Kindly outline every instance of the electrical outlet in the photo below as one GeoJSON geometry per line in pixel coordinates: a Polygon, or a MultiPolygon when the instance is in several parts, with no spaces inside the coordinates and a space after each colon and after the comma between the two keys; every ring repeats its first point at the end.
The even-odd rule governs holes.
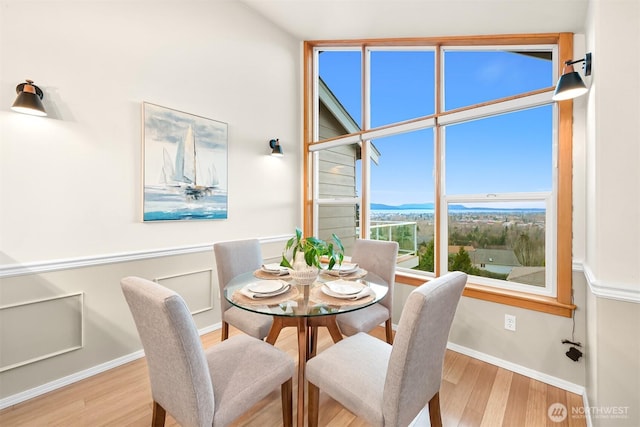
{"type": "Polygon", "coordinates": [[[505,314],[504,324],[504,328],[511,331],[515,331],[516,329],[516,317],[513,315],[505,314]]]}

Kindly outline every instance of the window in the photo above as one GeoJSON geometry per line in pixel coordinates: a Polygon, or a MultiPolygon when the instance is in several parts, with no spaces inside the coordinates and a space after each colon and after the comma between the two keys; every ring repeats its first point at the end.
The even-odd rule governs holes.
{"type": "MultiPolygon", "coordinates": [[[[425,206],[423,201],[434,201],[434,129],[431,127],[390,136],[373,139],[370,144],[379,151],[377,164],[371,164],[369,192],[371,201],[369,219],[369,238],[379,240],[393,240],[399,243],[400,268],[418,268],[420,260],[418,254],[426,250],[426,245],[434,239],[435,231],[433,204],[425,206]]],[[[422,271],[434,272],[433,261],[429,265],[420,267],[422,271]]]]}
{"type": "Polygon", "coordinates": [[[370,69],[370,123],[373,128],[433,114],[435,110],[434,84],[435,78],[435,54],[432,49],[426,50],[409,49],[379,50],[373,48],[368,50],[370,69]]]}
{"type": "Polygon", "coordinates": [[[509,46],[490,49],[478,47],[472,50],[465,47],[450,47],[443,49],[444,66],[444,98],[445,110],[450,110],[546,88],[553,86],[555,81],[552,63],[553,59],[551,49],[543,47],[523,46],[520,51],[517,46],[509,46]],[[468,86],[473,86],[473,90],[467,90],[468,86]]]}
{"type": "Polygon", "coordinates": [[[465,295],[567,316],[572,313],[571,292],[571,102],[552,103],[553,86],[561,65],[572,50],[570,33],[550,35],[430,39],[305,42],[305,146],[309,154],[306,158],[305,231],[326,238],[335,232],[344,240],[347,254],[356,238],[395,240],[400,246],[398,281],[414,284],[455,269],[471,274],[465,295]]]}

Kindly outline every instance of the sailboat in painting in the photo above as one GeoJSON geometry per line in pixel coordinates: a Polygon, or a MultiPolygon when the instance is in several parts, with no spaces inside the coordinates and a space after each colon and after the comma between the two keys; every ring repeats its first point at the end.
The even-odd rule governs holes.
{"type": "Polygon", "coordinates": [[[143,103],[144,122],[144,184],[143,221],[226,219],[228,202],[226,184],[227,162],[227,124],[148,103],[143,103]]]}
{"type": "Polygon", "coordinates": [[[185,138],[178,143],[175,160],[175,166],[173,166],[170,156],[166,150],[163,151],[163,165],[162,172],[165,185],[178,187],[183,190],[185,196],[189,199],[197,199],[210,194],[213,190],[219,186],[219,180],[215,166],[212,162],[204,172],[201,168],[198,159],[194,133],[191,125],[189,125],[185,138]]]}

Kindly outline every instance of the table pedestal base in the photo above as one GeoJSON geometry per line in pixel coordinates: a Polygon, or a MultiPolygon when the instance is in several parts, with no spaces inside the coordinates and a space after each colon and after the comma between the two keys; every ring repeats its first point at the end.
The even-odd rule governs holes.
{"type": "Polygon", "coordinates": [[[285,327],[297,327],[298,343],[298,355],[299,359],[298,372],[297,415],[297,426],[304,427],[305,375],[306,361],[315,355],[317,344],[317,327],[326,327],[331,337],[335,344],[343,338],[336,321],[336,316],[302,317],[294,318],[275,316],[269,333],[265,341],[274,345],[281,330],[285,327]]]}

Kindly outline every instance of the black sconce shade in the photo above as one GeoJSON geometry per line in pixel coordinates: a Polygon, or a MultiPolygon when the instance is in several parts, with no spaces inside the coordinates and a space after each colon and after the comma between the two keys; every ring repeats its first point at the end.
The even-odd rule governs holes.
{"type": "Polygon", "coordinates": [[[281,157],[283,156],[283,151],[281,146],[279,143],[279,139],[271,139],[269,143],[269,145],[272,150],[271,154],[272,156],[281,157]]]}
{"type": "Polygon", "coordinates": [[[48,116],[41,101],[43,94],[42,90],[38,87],[30,80],[26,80],[26,83],[19,84],[16,88],[17,97],[11,108],[14,111],[21,113],[39,116],[48,116]]]}
{"type": "Polygon", "coordinates": [[[585,71],[585,76],[589,76],[591,73],[591,53],[587,53],[584,59],[573,61],[566,61],[563,74],[558,81],[552,100],[556,101],[572,99],[585,94],[588,90],[579,73],[574,70],[573,64],[580,62],[584,62],[583,67],[585,71]]]}

